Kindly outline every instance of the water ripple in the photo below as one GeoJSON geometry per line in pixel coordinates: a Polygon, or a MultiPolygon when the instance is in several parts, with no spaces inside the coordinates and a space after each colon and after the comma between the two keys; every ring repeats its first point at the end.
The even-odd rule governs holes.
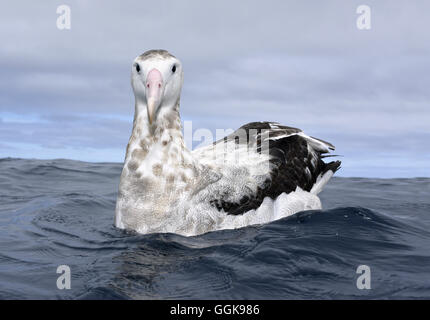
{"type": "Polygon", "coordinates": [[[66,160],[24,160],[7,158],[0,161],[0,298],[95,299],[208,299],[212,298],[235,299],[281,299],[430,298],[430,200],[428,196],[430,178],[392,179],[336,178],[331,181],[321,196],[326,209],[322,211],[308,211],[265,225],[233,230],[223,230],[194,237],[185,237],[173,234],[140,235],[133,232],[119,230],[113,227],[113,216],[121,165],[108,163],[96,164],[66,160]],[[56,290],[57,267],[63,264],[69,265],[72,272],[72,289],[67,292],[56,290]],[[366,264],[372,269],[372,290],[358,290],[355,284],[357,266],[366,264]]]}

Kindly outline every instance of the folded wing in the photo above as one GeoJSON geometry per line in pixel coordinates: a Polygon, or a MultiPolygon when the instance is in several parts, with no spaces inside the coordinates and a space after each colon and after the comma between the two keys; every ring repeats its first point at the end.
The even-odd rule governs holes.
{"type": "Polygon", "coordinates": [[[238,215],[259,207],[266,196],[275,199],[281,194],[295,191],[298,187],[309,192],[318,193],[333,174],[339,169],[341,161],[334,161],[326,163],[322,160],[330,150],[334,150],[334,146],[327,142],[304,134],[302,130],[272,122],[253,122],[245,125],[229,135],[207,147],[197,149],[193,151],[193,155],[206,169],[208,176],[216,176],[218,179],[206,179],[202,178],[199,198],[204,198],[219,210],[222,210],[229,214],[238,215]]]}

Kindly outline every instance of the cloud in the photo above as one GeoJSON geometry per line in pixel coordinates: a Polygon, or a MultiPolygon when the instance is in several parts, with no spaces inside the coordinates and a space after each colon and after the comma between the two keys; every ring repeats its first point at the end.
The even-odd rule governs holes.
{"type": "MultiPolygon", "coordinates": [[[[421,161],[429,157],[430,47],[428,14],[430,3],[422,1],[406,1],[370,0],[366,3],[372,10],[372,30],[360,31],[355,26],[357,1],[276,1],[218,2],[184,1],[68,1],[72,11],[72,30],[62,32],[56,28],[56,8],[62,1],[35,3],[28,0],[20,3],[1,4],[0,91],[0,156],[40,157],[44,156],[67,157],[97,161],[121,161],[130,132],[134,103],[129,79],[132,59],[150,48],[166,48],[182,60],[185,71],[185,80],[181,102],[182,119],[193,120],[193,128],[236,128],[249,121],[274,120],[304,129],[308,133],[333,142],[344,157],[344,175],[376,175],[388,159],[400,175],[428,175],[430,167],[421,161]],[[83,149],[95,156],[83,155],[83,149]]],[[[394,168],[389,175],[396,176],[394,168]]]]}

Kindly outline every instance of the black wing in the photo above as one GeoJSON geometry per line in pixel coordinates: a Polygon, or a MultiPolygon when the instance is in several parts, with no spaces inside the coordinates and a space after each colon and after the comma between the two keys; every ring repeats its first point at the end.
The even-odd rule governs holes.
{"type": "Polygon", "coordinates": [[[341,161],[336,161],[325,163],[322,159],[329,150],[334,150],[334,146],[328,142],[305,135],[300,129],[285,126],[271,122],[253,122],[245,125],[230,135],[214,143],[215,144],[227,142],[243,143],[243,139],[237,139],[237,131],[246,132],[246,144],[256,143],[258,153],[268,144],[261,143],[265,136],[262,132],[268,133],[268,143],[271,165],[270,178],[267,178],[263,185],[259,186],[255,194],[245,196],[237,202],[231,202],[225,197],[210,200],[210,203],[219,210],[223,210],[229,214],[238,215],[259,207],[266,196],[275,199],[283,192],[288,193],[295,191],[297,187],[309,192],[320,177],[330,170],[334,173],[340,168],[341,161]]]}

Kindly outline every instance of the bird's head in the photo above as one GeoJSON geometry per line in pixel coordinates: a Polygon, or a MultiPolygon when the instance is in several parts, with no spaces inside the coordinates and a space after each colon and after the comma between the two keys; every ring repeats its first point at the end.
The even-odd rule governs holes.
{"type": "Polygon", "coordinates": [[[150,50],[137,57],[133,62],[132,69],[131,81],[137,105],[144,108],[146,107],[148,119],[150,125],[155,121],[159,112],[164,108],[175,108],[179,100],[183,81],[183,74],[181,62],[175,57],[165,50],[150,50]]]}

